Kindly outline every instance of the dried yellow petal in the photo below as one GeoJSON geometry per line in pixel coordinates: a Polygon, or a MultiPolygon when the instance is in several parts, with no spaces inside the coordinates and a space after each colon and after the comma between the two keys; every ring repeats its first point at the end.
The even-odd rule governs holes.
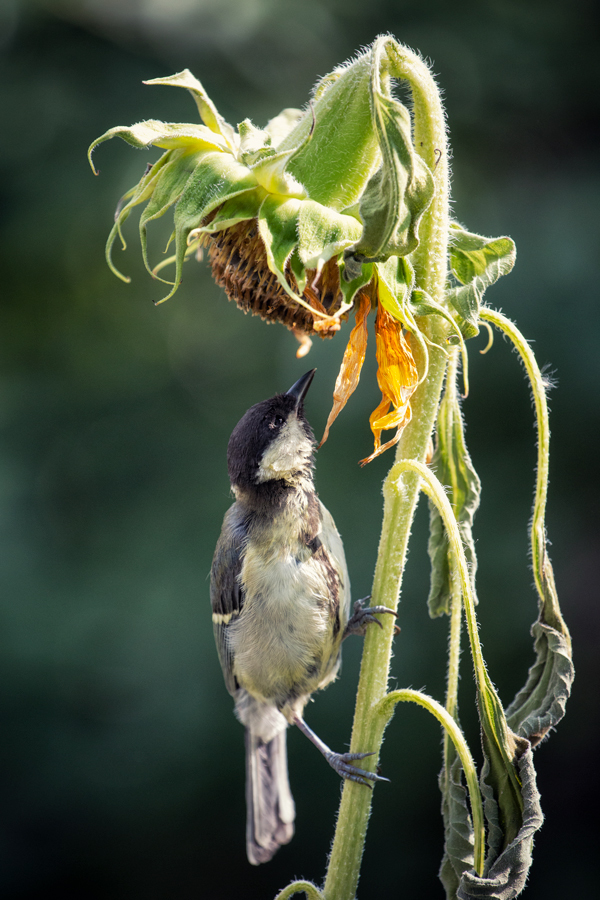
{"type": "Polygon", "coordinates": [[[370,425],[374,435],[374,453],[359,463],[363,466],[397,443],[403,429],[411,419],[410,399],[418,383],[418,372],[411,350],[409,341],[404,335],[401,324],[379,303],[375,325],[377,346],[376,353],[378,364],[377,380],[382,394],[382,401],[370,416],[370,425]],[[396,436],[381,446],[381,432],[396,427],[396,436]],[[390,405],[394,408],[389,412],[390,405]]]}
{"type": "Polygon", "coordinates": [[[371,301],[367,294],[360,293],[356,301],[356,323],[351,332],[336,382],[333,395],[334,400],[332,408],[328,418],[324,434],[319,446],[322,446],[327,439],[331,426],[358,385],[361,371],[365,358],[368,334],[368,317],[371,307],[371,301]]]}

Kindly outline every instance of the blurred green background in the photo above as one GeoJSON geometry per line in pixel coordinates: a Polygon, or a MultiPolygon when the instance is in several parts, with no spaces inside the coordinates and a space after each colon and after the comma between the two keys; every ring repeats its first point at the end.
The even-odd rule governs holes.
{"type": "MultiPolygon", "coordinates": [[[[109,127],[150,118],[195,122],[195,108],[187,93],[140,83],[190,67],[231,123],[250,116],[259,126],[285,106],[303,106],[314,81],[386,30],[430,59],[446,99],[453,154],[454,214],[472,231],[515,238],[519,254],[515,271],[490,291],[487,299],[517,321],[559,384],[551,396],[553,437],[548,529],[564,613],[573,633],[578,677],[566,719],[536,757],[546,822],[538,837],[526,898],[592,897],[597,880],[597,830],[592,813],[597,796],[598,688],[598,381],[598,52],[592,2],[555,0],[413,3],[393,0],[4,0],[0,3],[1,208],[1,365],[0,893],[5,898],[180,898],[271,898],[292,876],[322,879],[339,796],[339,780],[300,733],[289,732],[291,784],[297,801],[297,835],[266,867],[249,867],[244,849],[243,731],[234,719],[214,648],[209,614],[208,571],[223,515],[230,502],[225,456],[229,432],[249,405],[289,385],[311,365],[319,368],[306,408],[317,435],[323,430],[346,336],[315,345],[307,361],[295,360],[295,339],[285,330],[242,315],[211,282],[206,265],[189,263],[177,297],[156,308],[162,290],[142,269],[135,223],[129,228],[130,248],[116,259],[133,283],[121,284],[104,265],[103,249],[117,199],[157,156],[112,141],[95,154],[101,177],[94,179],[84,155],[90,142],[109,127]]],[[[492,677],[506,703],[522,684],[532,657],[528,628],[536,609],[526,544],[536,446],[529,394],[518,360],[500,337],[485,357],[483,336],[470,343],[472,393],[464,404],[469,445],[483,483],[483,505],[476,518],[481,634],[492,677]]],[[[421,709],[400,708],[387,734],[381,766],[393,782],[376,790],[360,890],[362,897],[444,897],[437,875],[443,836],[436,779],[440,764],[440,729],[421,709]]],[[[367,417],[377,403],[373,339],[361,384],[318,457],[317,485],[345,540],[355,597],[369,593],[381,514],[380,488],[391,454],[362,470],[356,464],[372,447],[367,417]]],[[[393,681],[443,697],[447,622],[428,619],[427,511],[420,507],[402,596],[393,681]]],[[[332,747],[342,750],[349,739],[361,642],[346,645],[343,676],[307,709],[308,722],[332,747]]],[[[466,664],[461,688],[462,716],[473,747],[479,744],[472,712],[472,678],[466,664]]]]}

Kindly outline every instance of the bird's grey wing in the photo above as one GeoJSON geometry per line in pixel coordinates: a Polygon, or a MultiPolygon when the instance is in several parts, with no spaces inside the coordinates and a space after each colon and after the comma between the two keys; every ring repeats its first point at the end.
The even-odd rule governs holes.
{"type": "Polygon", "coordinates": [[[342,633],[345,628],[349,615],[351,600],[351,590],[349,577],[342,540],[337,530],[333,518],[325,506],[320,502],[321,520],[321,529],[319,535],[320,540],[327,555],[329,563],[335,570],[338,586],[336,593],[339,610],[338,614],[342,633]]]}
{"type": "Polygon", "coordinates": [[[247,536],[247,522],[236,503],[225,514],[221,533],[216,547],[211,570],[211,582],[210,589],[214,635],[227,689],[233,696],[238,688],[233,671],[233,655],[227,637],[227,632],[230,625],[240,614],[243,607],[245,593],[240,583],[239,575],[241,571],[247,536]]]}

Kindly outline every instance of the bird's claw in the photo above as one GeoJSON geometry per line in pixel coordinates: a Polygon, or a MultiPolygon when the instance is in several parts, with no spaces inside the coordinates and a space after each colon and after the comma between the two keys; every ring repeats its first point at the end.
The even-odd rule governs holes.
{"type": "Polygon", "coordinates": [[[382,781],[388,781],[390,780],[373,772],[368,771],[352,765],[353,760],[363,759],[374,754],[374,752],[362,753],[337,753],[331,752],[326,757],[329,764],[342,778],[354,781],[367,786],[372,789],[373,786],[371,782],[382,781]]]}
{"type": "Polygon", "coordinates": [[[381,623],[374,615],[387,613],[397,617],[397,613],[391,609],[384,606],[365,607],[365,602],[369,600],[370,596],[357,600],[354,604],[354,611],[346,626],[344,637],[354,633],[364,637],[368,625],[375,622],[380,628],[384,628],[381,623]]]}

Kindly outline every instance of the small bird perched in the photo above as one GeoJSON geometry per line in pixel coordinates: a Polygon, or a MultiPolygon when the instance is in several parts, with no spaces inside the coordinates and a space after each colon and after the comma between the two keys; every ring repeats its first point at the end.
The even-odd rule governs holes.
{"type": "Polygon", "coordinates": [[[303,710],[312,693],[333,681],[341,663],[341,643],[349,633],[364,634],[375,613],[394,613],[385,607],[367,608],[358,600],[350,618],[350,585],[342,542],[330,513],[318,499],[313,482],[315,437],[304,415],[304,398],[314,376],[314,368],[299,379],[288,391],[252,406],[233,430],[228,447],[228,472],[236,501],[226,513],[211,569],[211,597],[215,638],[228,692],[235,698],[235,714],[246,728],[247,855],[252,865],[266,862],[293,836],[295,809],[288,781],[286,745],[286,726],[293,723],[311,740],[340,775],[367,785],[383,778],[352,764],[370,753],[333,753],[303,721],[303,710]]]}

